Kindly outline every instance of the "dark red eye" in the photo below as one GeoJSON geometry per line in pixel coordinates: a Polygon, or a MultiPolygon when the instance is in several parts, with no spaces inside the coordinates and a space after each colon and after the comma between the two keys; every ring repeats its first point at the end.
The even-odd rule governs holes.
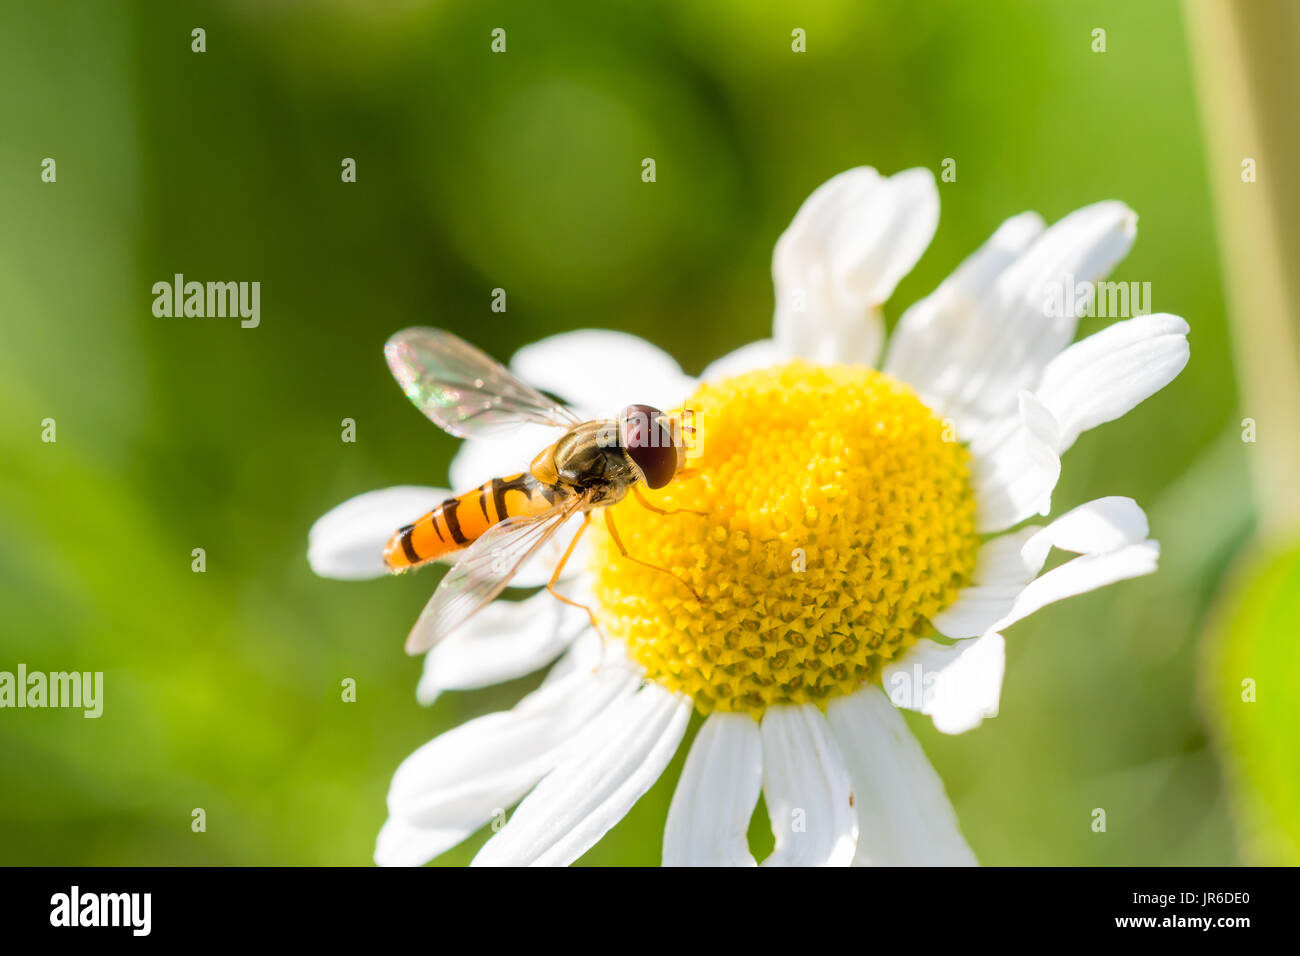
{"type": "Polygon", "coordinates": [[[620,414],[620,442],[628,455],[640,470],[648,487],[655,490],[666,485],[672,480],[677,468],[678,453],[669,430],[660,423],[663,413],[654,407],[646,405],[629,405],[620,414]]]}

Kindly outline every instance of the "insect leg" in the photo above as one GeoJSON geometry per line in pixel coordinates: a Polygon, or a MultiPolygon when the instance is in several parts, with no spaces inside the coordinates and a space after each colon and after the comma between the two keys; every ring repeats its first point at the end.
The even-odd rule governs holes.
{"type": "Polygon", "coordinates": [[[671,570],[642,560],[631,556],[621,540],[614,524],[612,509],[606,507],[604,513],[605,522],[611,538],[624,558],[649,568],[669,574],[681,582],[699,602],[703,604],[703,600],[686,579],[671,570]]]}
{"type": "Polygon", "coordinates": [[[546,587],[548,592],[563,603],[586,611],[593,626],[599,635],[600,631],[593,611],[590,607],[575,601],[559,593],[554,587],[557,582],[578,541],[591,522],[592,515],[589,510],[584,515],[582,524],[571,540],[546,587]]]}
{"type": "Polygon", "coordinates": [[[670,515],[680,513],[688,513],[706,517],[711,513],[707,512],[683,508],[663,509],[651,504],[641,491],[639,484],[634,484],[632,487],[633,494],[641,505],[647,509],[659,515],[670,515]]]}

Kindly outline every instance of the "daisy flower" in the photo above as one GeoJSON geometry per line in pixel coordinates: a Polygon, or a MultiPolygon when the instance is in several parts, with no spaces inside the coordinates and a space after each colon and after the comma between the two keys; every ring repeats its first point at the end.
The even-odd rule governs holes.
{"type": "MultiPolygon", "coordinates": [[[[420,865],[493,823],[475,864],[568,864],[579,858],[622,818],[663,772],[685,736],[693,710],[704,716],[671,801],[662,844],[668,865],[754,865],[746,833],[761,792],[776,842],[766,865],[974,865],[945,789],[898,709],[919,710],[943,733],[964,733],[996,713],[1004,670],[1004,630],[1047,604],[1155,570],[1159,551],[1140,506],[1125,496],[1090,500],[1044,524],[1022,524],[1050,512],[1063,455],[1084,431],[1118,418],[1170,382],[1188,361],[1187,324],[1172,314],[1140,315],[1070,344],[1100,280],[1128,252],[1136,235],[1136,215],[1119,201],[1091,204],[1048,227],[1034,212],[1008,219],[930,295],[906,309],[886,349],[881,306],[928,246],[938,223],[938,193],[931,173],[917,168],[887,178],[862,167],[836,176],[811,194],[775,246],[776,299],[773,335],[724,356],[691,380],[668,354],[635,337],[612,331],[571,331],[522,348],[510,363],[515,374],[596,419],[632,402],[694,410],[700,431],[689,475],[652,494],[657,505],[707,512],[664,517],[628,501],[615,506],[622,537],[636,557],[673,572],[670,576],[623,559],[600,528],[567,567],[566,594],[592,608],[599,624],[542,591],[522,601],[498,600],[428,654],[417,697],[427,705],[439,694],[516,678],[555,662],[540,686],[510,710],[477,718],[429,741],[396,769],[374,858],[381,864],[420,865]],[[1043,574],[1053,548],[1076,555],[1043,574]]],[[[444,490],[404,486],[372,492],[343,503],[312,527],[308,559],[318,574],[343,578],[379,576],[387,537],[448,496],[444,490]]],[[[555,434],[524,429],[507,438],[467,440],[451,465],[451,485],[459,491],[522,468],[555,434]]],[[[514,582],[540,584],[550,571],[544,559],[514,582]]]]}

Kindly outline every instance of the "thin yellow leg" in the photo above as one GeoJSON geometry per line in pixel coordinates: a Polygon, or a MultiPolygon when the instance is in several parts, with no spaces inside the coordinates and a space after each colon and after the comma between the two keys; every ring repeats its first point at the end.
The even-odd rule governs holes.
{"type": "Polygon", "coordinates": [[[703,600],[686,579],[671,570],[642,560],[631,556],[619,537],[613,518],[612,509],[606,507],[604,514],[606,525],[612,539],[624,558],[649,568],[663,572],[672,576],[682,583],[699,602],[703,604],[703,600]]]}
{"type": "Polygon", "coordinates": [[[588,606],[575,601],[559,593],[554,587],[567,562],[571,556],[578,541],[591,522],[592,515],[589,511],[584,514],[584,519],[580,527],[571,540],[546,587],[550,594],[562,602],[571,606],[582,609],[587,613],[594,629],[600,636],[600,629],[592,609],[588,606]]]}
{"type": "Polygon", "coordinates": [[[670,515],[684,512],[706,517],[711,513],[686,508],[664,509],[658,507],[650,503],[641,490],[639,484],[635,484],[631,486],[633,494],[639,503],[647,509],[657,514],[664,515],[670,515]]]}

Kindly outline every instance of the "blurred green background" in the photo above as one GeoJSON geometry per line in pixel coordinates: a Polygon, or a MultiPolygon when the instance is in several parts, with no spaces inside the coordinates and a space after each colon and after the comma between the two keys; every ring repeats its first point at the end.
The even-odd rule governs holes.
{"type": "MultiPolygon", "coordinates": [[[[749,0],[720,2],[244,3],[7,3],[0,10],[0,316],[0,669],[105,671],[104,717],[59,710],[0,711],[0,862],[65,864],[368,864],[392,769],[422,741],[470,717],[510,706],[541,677],[416,705],[419,665],[400,646],[435,576],[347,584],[314,578],[305,561],[306,530],[318,515],[356,492],[399,483],[443,484],[455,443],[413,412],[390,378],[380,352],[387,335],[411,323],[447,326],[502,358],[543,335],[588,326],[622,329],[657,342],[691,371],[771,328],[771,246],[807,193],[837,171],[865,163],[887,172],[956,158],[958,181],[941,184],[942,218],[933,245],[890,302],[890,320],[928,291],[1008,215],[1035,208],[1051,221],[1092,200],[1121,198],[1140,213],[1138,244],[1111,278],[1152,282],[1154,307],[1190,320],[1193,362],[1172,386],[1122,421],[1085,435],[1068,455],[1057,510],[1109,493],[1137,497],[1164,549],[1160,573],[1055,607],[1012,629],[1002,715],[954,739],[908,716],[946,782],[971,845],[984,864],[1227,864],[1242,861],[1223,774],[1198,703],[1197,645],[1218,583],[1254,527],[1201,128],[1181,9],[1176,3],[811,2],[795,11],[749,0]],[[154,318],[151,285],[180,271],[188,278],[261,281],[261,327],[241,330],[236,320],[154,318]],[[489,312],[493,287],[509,293],[506,317],[489,312]],[[508,53],[489,52],[494,27],[507,29],[508,53]],[[40,182],[42,158],[57,159],[57,184],[40,182]],[[342,158],[356,158],[358,182],[340,182],[342,158]],[[357,443],[340,442],[341,419],[357,420],[357,443]],[[657,160],[657,183],[641,182],[641,158],[657,160]],[[42,419],[56,419],[58,443],[40,442],[42,419]],[[791,53],[793,28],[807,30],[807,54],[791,53]],[[194,547],[207,549],[207,573],[190,571],[194,547]],[[207,53],[191,53],[192,28],[205,28],[207,53]],[[207,832],[190,832],[194,807],[207,810],[207,832]],[[357,702],[341,702],[340,681],[357,680],[357,702]],[[1107,29],[1107,52],[1091,52],[1093,28],[1107,29]],[[1090,828],[1095,807],[1107,809],[1107,833],[1090,828]]],[[[663,779],[584,862],[657,864],[662,825],[685,747],[663,779]]],[[[440,861],[467,862],[486,831],[440,861]]]]}

